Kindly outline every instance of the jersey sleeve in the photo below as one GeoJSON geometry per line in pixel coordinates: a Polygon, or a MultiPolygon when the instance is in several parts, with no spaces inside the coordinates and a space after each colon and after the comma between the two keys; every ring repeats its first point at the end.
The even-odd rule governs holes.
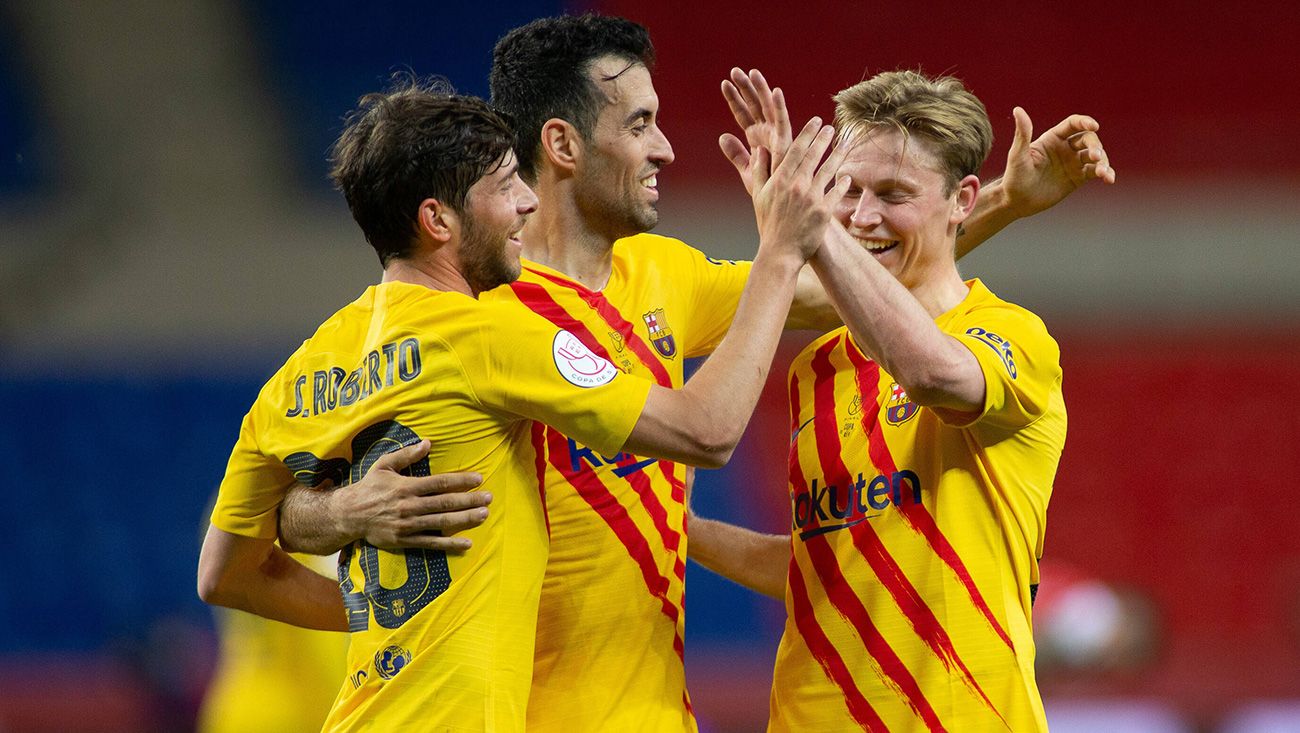
{"type": "Polygon", "coordinates": [[[1035,421],[1047,411],[1051,394],[1062,379],[1059,347],[1036,316],[1020,309],[1000,307],[977,310],[964,320],[958,332],[952,334],[974,354],[979,363],[985,379],[985,397],[982,412],[972,419],[968,412],[956,422],[963,427],[983,422],[1009,429],[1021,428],[1035,421]]]}
{"type": "Polygon", "coordinates": [[[489,409],[542,422],[610,456],[621,450],[643,410],[652,384],[647,380],[620,372],[612,363],[587,348],[579,338],[535,315],[517,308],[501,309],[501,314],[510,318],[494,318],[482,329],[479,350],[465,363],[467,375],[478,400],[489,409]]]}
{"type": "Polygon", "coordinates": [[[686,252],[684,266],[694,285],[688,314],[691,319],[690,328],[686,330],[688,341],[684,345],[684,355],[689,358],[706,355],[714,351],[733,322],[740,297],[753,264],[747,261],[721,260],[708,257],[698,250],[684,246],[686,252]]]}
{"type": "Polygon", "coordinates": [[[270,540],[277,536],[278,507],[294,479],[284,463],[262,453],[257,440],[257,413],[260,407],[256,402],[243,421],[239,437],[230,457],[211,518],[212,525],[232,534],[270,540]]]}

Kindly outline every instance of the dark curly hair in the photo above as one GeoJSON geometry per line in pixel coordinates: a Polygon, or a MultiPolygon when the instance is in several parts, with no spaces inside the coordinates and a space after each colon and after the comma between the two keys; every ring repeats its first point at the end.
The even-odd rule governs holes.
{"type": "Polygon", "coordinates": [[[540,132],[547,119],[558,118],[572,123],[584,138],[590,140],[604,97],[589,76],[591,65],[600,58],[610,56],[653,69],[655,54],[647,30],[635,22],[621,18],[589,14],[580,16],[559,16],[536,20],[507,33],[495,46],[490,81],[492,106],[513,118],[516,134],[515,149],[519,157],[520,174],[526,181],[535,182],[540,153],[540,132]]]}
{"type": "Polygon", "coordinates": [[[363,95],[331,151],[331,178],[346,199],[353,216],[385,267],[391,259],[408,256],[415,240],[417,213],[421,201],[431,197],[457,211],[462,211],[469,188],[484,175],[499,166],[511,148],[514,138],[510,122],[479,98],[456,94],[444,79],[423,80],[401,75],[388,92],[363,95]]]}

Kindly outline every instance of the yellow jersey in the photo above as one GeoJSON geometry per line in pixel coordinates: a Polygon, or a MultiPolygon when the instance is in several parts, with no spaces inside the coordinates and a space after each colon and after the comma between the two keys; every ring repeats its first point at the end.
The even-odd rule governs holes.
{"type": "Polygon", "coordinates": [[[789,481],[793,553],[786,593],[788,618],[775,664],[770,731],[1034,731],[1047,729],[1034,675],[1031,608],[1043,543],[1046,510],[1067,427],[1058,347],[1036,315],[996,297],[976,279],[963,302],[937,319],[938,327],[967,346],[978,360],[987,384],[982,413],[961,420],[912,403],[902,388],[858,349],[844,327],[813,342],[791,365],[789,386],[792,432],[789,481]]]}
{"type": "MultiPolygon", "coordinates": [[[[347,634],[305,629],[232,609],[217,609],[220,649],[217,667],[205,695],[197,723],[198,733],[316,733],[320,730],[345,675],[345,659],[348,643],[347,634]]],[[[332,558],[295,554],[294,558],[315,570],[332,571],[332,558]]]]}
{"type": "Polygon", "coordinates": [[[324,730],[523,731],[531,677],[538,597],[549,547],[537,478],[537,420],[556,425],[603,453],[613,454],[624,444],[643,408],[652,383],[627,376],[586,348],[576,337],[515,306],[399,282],[377,284],[325,322],[264,387],[245,419],[213,512],[213,524],[226,532],[260,538],[275,538],[279,502],[294,480],[313,486],[356,482],[382,454],[426,438],[433,443],[428,457],[411,467],[414,475],[459,471],[478,471],[495,498],[486,523],[465,533],[474,549],[462,556],[422,550],[385,552],[359,540],[340,555],[339,579],[351,633],[347,676],[324,730]]]}
{"type": "MultiPolygon", "coordinates": [[[[546,428],[542,439],[545,495],[552,542],[541,595],[533,688],[528,711],[528,731],[695,731],[696,726],[685,684],[683,653],[686,538],[684,494],[685,467],[676,463],[603,450],[562,429],[546,428]]],[[[526,262],[520,280],[483,297],[519,303],[582,339],[593,352],[615,364],[619,369],[673,388],[683,384],[683,358],[709,354],[727,332],[750,269],[750,263],[714,260],[676,240],[643,233],[614,243],[611,276],[605,288],[594,292],[554,269],[526,262]]]]}

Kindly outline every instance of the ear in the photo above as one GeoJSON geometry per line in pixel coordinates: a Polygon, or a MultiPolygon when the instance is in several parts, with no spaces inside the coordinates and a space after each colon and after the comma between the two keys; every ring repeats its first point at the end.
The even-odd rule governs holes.
{"type": "Polygon", "coordinates": [[[980,181],[976,175],[967,175],[957,185],[952,211],[950,215],[950,224],[958,225],[965,221],[974,210],[976,203],[980,186],[980,181]]]}
{"type": "Polygon", "coordinates": [[[429,198],[420,202],[417,214],[417,225],[422,238],[427,237],[438,243],[445,243],[451,240],[454,234],[459,230],[460,222],[456,212],[435,198],[429,198]]]}
{"type": "Polygon", "coordinates": [[[576,167],[581,157],[583,142],[580,134],[573,124],[558,118],[551,118],[544,123],[541,132],[541,148],[543,157],[548,164],[560,171],[571,173],[576,167]]]}

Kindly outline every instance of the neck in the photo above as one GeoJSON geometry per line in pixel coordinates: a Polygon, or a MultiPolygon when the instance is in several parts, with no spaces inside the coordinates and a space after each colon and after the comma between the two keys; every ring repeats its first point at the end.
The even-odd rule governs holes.
{"type": "Polygon", "coordinates": [[[572,188],[572,179],[556,180],[544,171],[535,188],[539,201],[537,212],[531,216],[522,234],[523,256],[532,261],[554,269],[579,282],[591,290],[602,290],[608,282],[612,271],[612,256],[613,238],[596,230],[578,207],[572,188]]]}
{"type": "Polygon", "coordinates": [[[404,258],[392,259],[385,268],[381,282],[402,282],[426,287],[437,291],[457,292],[476,298],[478,294],[469,284],[448,257],[437,254],[444,248],[439,248],[432,253],[420,253],[404,258]]]}
{"type": "Polygon", "coordinates": [[[933,318],[937,318],[957,305],[966,298],[969,290],[959,273],[954,262],[948,262],[933,276],[924,278],[921,282],[907,288],[929,314],[933,318]]]}

